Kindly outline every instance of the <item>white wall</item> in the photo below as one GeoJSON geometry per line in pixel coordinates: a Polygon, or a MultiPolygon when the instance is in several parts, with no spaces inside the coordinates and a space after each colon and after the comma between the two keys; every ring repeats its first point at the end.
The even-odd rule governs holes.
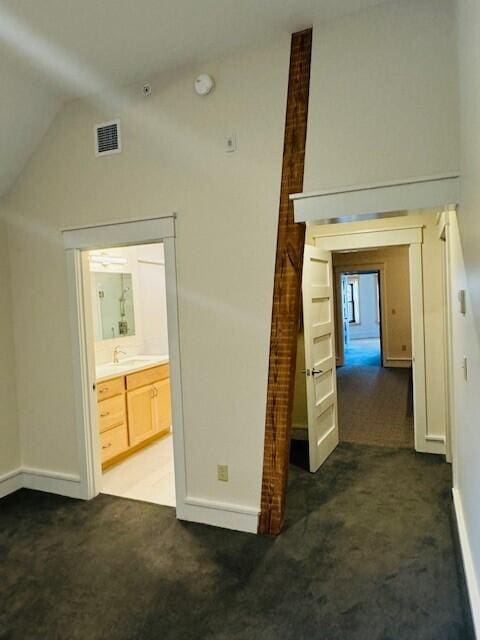
{"type": "Polygon", "coordinates": [[[140,312],[140,320],[141,334],[143,338],[143,354],[169,355],[168,342],[167,309],[165,271],[165,262],[163,244],[156,245],[145,245],[137,247],[138,287],[138,301],[140,312]]]}
{"type": "Polygon", "coordinates": [[[260,501],[271,310],[290,40],[287,34],[283,40],[257,50],[245,51],[207,65],[201,64],[152,81],[153,95],[145,100],[136,85],[127,89],[129,102],[102,114],[80,99],[65,105],[3,208],[9,226],[18,381],[23,390],[19,414],[25,465],[64,473],[79,473],[75,428],[66,264],[61,228],[179,212],[176,220],[180,331],[188,492],[191,496],[258,509],[260,501]],[[93,125],[119,115],[122,123],[123,153],[103,158],[95,158],[93,125]],[[208,98],[195,95],[192,81],[203,70],[215,76],[217,87],[208,98]],[[238,152],[225,154],[225,136],[237,132],[238,152]],[[217,481],[217,464],[229,464],[229,483],[217,481]]]}
{"type": "Polygon", "coordinates": [[[464,536],[462,540],[468,583],[477,633],[480,637],[480,464],[480,431],[479,426],[480,400],[480,215],[480,5],[477,0],[457,0],[460,88],[461,140],[461,193],[458,220],[459,230],[453,220],[450,226],[453,249],[452,253],[453,359],[454,381],[456,458],[454,457],[454,483],[458,498],[457,515],[464,536]],[[467,289],[467,304],[465,317],[458,313],[457,293],[461,289],[467,289]],[[464,355],[468,361],[468,380],[464,378],[462,366],[464,355]],[[459,503],[462,512],[459,519],[458,508],[459,503]]]}
{"type": "Polygon", "coordinates": [[[379,325],[377,290],[377,282],[378,276],[375,274],[358,274],[359,304],[359,324],[350,324],[349,329],[349,338],[353,340],[357,339],[378,338],[380,334],[379,325]]]}
{"type": "MultiPolygon", "coordinates": [[[[0,435],[0,479],[6,474],[20,467],[20,446],[18,428],[15,360],[13,342],[13,328],[11,312],[12,310],[8,256],[7,234],[5,225],[0,220],[0,293],[1,297],[0,304],[0,435]]],[[[0,494],[2,490],[0,485],[0,494]]]]}
{"type": "MultiPolygon", "coordinates": [[[[466,568],[472,571],[478,592],[480,570],[480,511],[479,507],[480,487],[480,431],[478,427],[480,376],[480,346],[475,324],[472,295],[468,287],[468,277],[466,271],[461,237],[455,215],[451,216],[449,227],[451,252],[452,296],[453,374],[455,424],[453,453],[454,475],[454,485],[459,497],[459,501],[463,514],[473,566],[466,568]],[[459,313],[457,293],[462,289],[467,289],[466,315],[459,313]],[[462,368],[464,355],[467,357],[467,379],[462,368]]],[[[477,625],[480,620],[477,599],[476,605],[477,625]]]]}
{"type": "Polygon", "coordinates": [[[334,22],[314,25],[311,81],[304,191],[312,191],[324,188],[371,183],[420,176],[425,176],[458,170],[458,116],[455,54],[454,7],[452,0],[403,0],[399,2],[386,2],[367,11],[359,12],[334,22]]]}

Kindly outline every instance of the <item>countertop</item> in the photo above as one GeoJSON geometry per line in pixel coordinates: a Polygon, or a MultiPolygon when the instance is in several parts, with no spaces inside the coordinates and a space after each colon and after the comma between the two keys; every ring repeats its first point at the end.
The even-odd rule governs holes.
{"type": "Polygon", "coordinates": [[[169,355],[138,355],[122,359],[117,363],[109,363],[96,366],[96,381],[99,382],[119,376],[130,374],[136,372],[169,362],[169,355]]]}

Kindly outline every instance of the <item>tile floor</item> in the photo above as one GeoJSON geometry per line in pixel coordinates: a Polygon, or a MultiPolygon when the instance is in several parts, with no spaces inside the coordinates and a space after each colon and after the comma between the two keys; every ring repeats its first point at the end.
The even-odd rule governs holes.
{"type": "Polygon", "coordinates": [[[128,458],[121,463],[103,472],[103,486],[102,493],[117,496],[169,506],[175,506],[175,491],[172,435],[170,434],[128,458]]]}

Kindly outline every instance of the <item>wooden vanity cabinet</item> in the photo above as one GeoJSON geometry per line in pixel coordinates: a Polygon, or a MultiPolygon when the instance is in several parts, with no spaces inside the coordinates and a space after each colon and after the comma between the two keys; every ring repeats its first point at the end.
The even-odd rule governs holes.
{"type": "Polygon", "coordinates": [[[159,381],[153,385],[154,392],[153,401],[153,429],[155,433],[164,433],[170,430],[171,422],[171,410],[170,381],[168,377],[159,381]]]}
{"type": "Polygon", "coordinates": [[[103,468],[110,466],[169,432],[171,427],[171,412],[169,366],[165,364],[155,366],[130,374],[103,381],[97,385],[98,393],[98,406],[102,464],[103,468]]]}
{"type": "Polygon", "coordinates": [[[134,390],[127,393],[127,398],[129,422],[129,431],[130,445],[134,446],[147,439],[155,434],[154,425],[154,385],[147,385],[134,390]]]}
{"type": "Polygon", "coordinates": [[[120,455],[128,449],[128,437],[126,425],[120,425],[100,434],[101,454],[101,459],[102,465],[108,466],[108,462],[120,455]]]}
{"type": "Polygon", "coordinates": [[[135,373],[127,376],[127,398],[130,445],[134,446],[153,436],[162,434],[170,430],[171,420],[169,374],[168,365],[163,365],[135,373]]]}

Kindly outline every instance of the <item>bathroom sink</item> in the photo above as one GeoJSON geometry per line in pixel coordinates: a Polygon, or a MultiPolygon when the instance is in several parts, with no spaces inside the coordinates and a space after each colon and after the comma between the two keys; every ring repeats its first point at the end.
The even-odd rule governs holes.
{"type": "Polygon", "coordinates": [[[125,358],[116,363],[109,363],[97,366],[96,369],[96,374],[97,380],[115,376],[128,374],[129,372],[152,366],[156,366],[168,362],[168,355],[139,355],[125,358]]]}
{"type": "Polygon", "coordinates": [[[151,359],[145,358],[133,358],[131,359],[127,359],[119,361],[118,363],[114,363],[116,367],[117,366],[122,367],[120,366],[126,367],[124,366],[131,367],[136,367],[144,365],[149,365],[147,364],[151,363],[151,359]]]}

